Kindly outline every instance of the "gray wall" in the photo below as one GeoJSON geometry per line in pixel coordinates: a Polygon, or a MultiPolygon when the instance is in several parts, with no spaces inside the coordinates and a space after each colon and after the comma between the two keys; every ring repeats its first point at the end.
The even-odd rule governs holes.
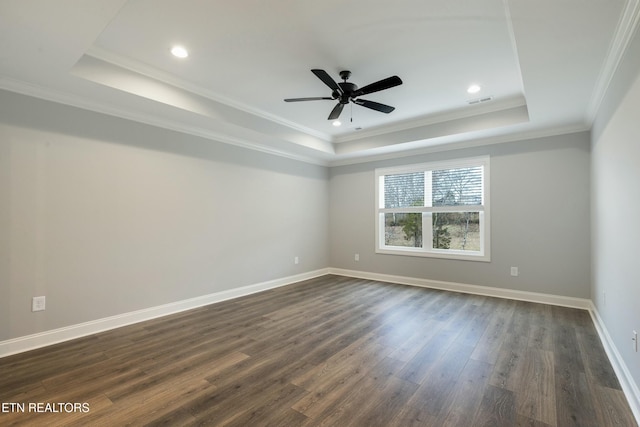
{"type": "Polygon", "coordinates": [[[640,33],[634,39],[621,65],[598,115],[592,141],[592,202],[593,272],[592,299],[616,347],[636,384],[640,384],[640,352],[633,352],[631,343],[632,330],[640,331],[640,271],[638,267],[640,250],[640,222],[638,218],[640,206],[640,123],[638,119],[640,110],[640,33]]]}
{"type": "Polygon", "coordinates": [[[590,255],[589,134],[585,132],[489,146],[428,154],[398,159],[331,168],[330,174],[330,251],[332,267],[386,274],[584,298],[590,297],[590,255]],[[391,255],[375,254],[374,235],[374,168],[455,158],[478,156],[490,154],[491,170],[491,262],[461,261],[391,255]],[[510,266],[518,266],[521,274],[517,277],[510,276],[510,266]],[[354,261],[354,253],[360,253],[360,262],[354,261]]]}
{"type": "Polygon", "coordinates": [[[590,298],[590,254],[589,133],[579,133],[332,168],[323,168],[6,92],[0,94],[0,340],[7,339],[331,266],[339,268],[585,298],[590,298]],[[488,263],[374,254],[374,168],[487,154],[491,156],[492,261],[488,263]],[[30,313],[30,298],[35,295],[47,295],[47,311],[30,313]],[[509,266],[519,266],[520,277],[510,277],[509,266]],[[300,256],[300,265],[293,265],[293,256],[300,256]],[[354,262],[354,253],[360,253],[360,262],[354,262]]]}
{"type": "Polygon", "coordinates": [[[43,331],[328,267],[328,169],[311,165],[10,93],[0,91],[0,341],[43,331]],[[32,296],[47,295],[47,311],[34,313],[29,310],[32,296]],[[299,256],[300,264],[294,265],[294,256],[299,256]]]}

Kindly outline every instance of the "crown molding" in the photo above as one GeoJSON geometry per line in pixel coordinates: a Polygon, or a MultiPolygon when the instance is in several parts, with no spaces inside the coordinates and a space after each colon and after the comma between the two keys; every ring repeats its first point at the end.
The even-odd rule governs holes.
{"type": "Polygon", "coordinates": [[[640,21],[640,0],[627,0],[625,7],[622,13],[605,60],[601,69],[586,112],[586,120],[590,127],[592,125],[613,79],[627,51],[629,45],[638,28],[638,24],[640,21]]]}

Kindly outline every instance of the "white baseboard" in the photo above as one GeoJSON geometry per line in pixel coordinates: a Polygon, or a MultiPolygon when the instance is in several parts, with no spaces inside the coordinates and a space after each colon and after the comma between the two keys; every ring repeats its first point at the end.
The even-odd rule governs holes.
{"type": "Polygon", "coordinates": [[[640,389],[633,379],[625,363],[613,341],[606,327],[595,306],[592,304],[589,310],[594,324],[605,350],[617,376],[625,395],[638,424],[640,425],[640,389]]]}
{"type": "Polygon", "coordinates": [[[583,309],[588,310],[592,307],[591,301],[586,299],[531,292],[459,283],[416,278],[367,272],[333,268],[329,269],[330,274],[394,283],[451,291],[479,295],[554,305],[583,309]]]}
{"type": "Polygon", "coordinates": [[[325,275],[329,273],[329,269],[318,270],[260,283],[214,293],[180,301],[91,321],[8,340],[0,342],[0,358],[14,354],[43,347],[140,322],[235,298],[287,285],[325,275]]]}

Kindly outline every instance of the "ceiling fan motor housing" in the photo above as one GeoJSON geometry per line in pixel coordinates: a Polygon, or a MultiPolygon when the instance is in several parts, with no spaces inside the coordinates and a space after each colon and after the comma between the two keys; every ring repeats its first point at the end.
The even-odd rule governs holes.
{"type": "Polygon", "coordinates": [[[343,93],[342,96],[339,96],[340,100],[340,102],[344,104],[348,103],[351,98],[353,97],[353,93],[358,89],[357,85],[347,82],[339,82],[338,84],[342,90],[343,93]]]}

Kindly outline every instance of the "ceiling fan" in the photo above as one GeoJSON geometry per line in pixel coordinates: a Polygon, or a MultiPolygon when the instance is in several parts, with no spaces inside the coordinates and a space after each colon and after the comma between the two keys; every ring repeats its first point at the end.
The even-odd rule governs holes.
{"type": "Polygon", "coordinates": [[[388,114],[396,108],[391,106],[371,101],[357,98],[360,96],[391,88],[402,84],[402,80],[398,76],[394,76],[372,83],[359,89],[355,84],[346,81],[351,75],[350,71],[342,70],[339,74],[344,82],[337,83],[331,78],[327,72],[321,69],[313,69],[310,71],[314,74],[332,90],[331,97],[317,97],[295,98],[284,99],[285,102],[313,101],[318,100],[338,100],[338,104],[333,109],[328,117],[328,120],[336,120],[340,115],[345,105],[351,102],[364,107],[388,114]]]}

